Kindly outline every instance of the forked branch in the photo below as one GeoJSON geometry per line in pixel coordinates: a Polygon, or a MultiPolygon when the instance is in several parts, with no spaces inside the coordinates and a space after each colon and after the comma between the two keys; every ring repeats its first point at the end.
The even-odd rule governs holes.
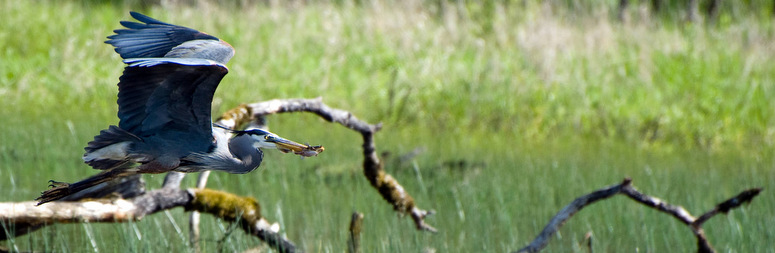
{"type": "Polygon", "coordinates": [[[278,99],[256,103],[243,105],[231,110],[223,115],[232,115],[219,120],[233,120],[232,125],[237,126],[243,125],[251,120],[260,119],[267,115],[280,113],[295,112],[308,112],[313,113],[330,122],[338,123],[361,134],[363,139],[363,153],[364,157],[363,168],[365,177],[387,202],[391,204],[397,212],[410,215],[419,230],[435,232],[437,230],[423,221],[434,212],[418,208],[409,193],[399,184],[397,180],[384,171],[384,163],[379,160],[374,140],[374,134],[382,128],[381,124],[372,125],[360,120],[349,112],[343,110],[332,108],[324,104],[320,98],[315,99],[278,99]]]}
{"type": "Polygon", "coordinates": [[[726,213],[732,209],[738,207],[744,203],[748,203],[761,192],[762,188],[755,188],[746,190],[734,197],[719,204],[713,209],[709,211],[697,218],[691,215],[685,208],[669,204],[657,198],[642,193],[636,190],[631,184],[631,179],[627,178],[620,184],[608,187],[577,198],[554,216],[540,234],[527,246],[516,252],[539,252],[546,246],[551,238],[567,220],[583,208],[597,201],[611,197],[617,194],[623,194],[632,199],[647,206],[668,214],[679,220],[685,224],[690,228],[697,239],[698,251],[703,253],[710,252],[715,252],[707,239],[701,226],[706,221],[718,213],[726,213]]]}

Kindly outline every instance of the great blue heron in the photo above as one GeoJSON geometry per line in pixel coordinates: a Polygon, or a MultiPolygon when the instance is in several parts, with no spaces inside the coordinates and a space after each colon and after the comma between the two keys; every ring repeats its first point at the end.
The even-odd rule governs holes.
{"type": "Polygon", "coordinates": [[[83,160],[93,168],[104,171],[96,175],[72,184],[51,181],[53,188],[46,191],[38,198],[40,204],[56,200],[104,182],[120,177],[142,173],[193,172],[212,170],[234,173],[246,173],[254,170],[261,164],[263,154],[260,148],[277,148],[285,152],[292,151],[298,154],[308,152],[311,147],[287,140],[265,130],[256,129],[241,131],[226,129],[214,129],[211,120],[211,104],[215,90],[228,71],[224,64],[234,55],[234,49],[227,43],[213,36],[188,28],[165,23],[132,11],[131,16],[144,23],[121,21],[127,29],[116,30],[106,43],[113,45],[127,65],[118,83],[118,112],[119,124],[103,130],[87,145],[83,160]],[[235,133],[233,138],[228,138],[228,131],[235,133]]]}

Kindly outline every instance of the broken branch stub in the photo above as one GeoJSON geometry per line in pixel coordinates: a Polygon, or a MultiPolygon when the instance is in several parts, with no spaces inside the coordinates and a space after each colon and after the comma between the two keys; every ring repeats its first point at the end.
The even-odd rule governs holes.
{"type": "Polygon", "coordinates": [[[362,252],[360,245],[360,235],[363,227],[363,223],[364,215],[358,212],[353,212],[351,219],[351,222],[349,228],[348,251],[350,253],[358,253],[362,252]]]}

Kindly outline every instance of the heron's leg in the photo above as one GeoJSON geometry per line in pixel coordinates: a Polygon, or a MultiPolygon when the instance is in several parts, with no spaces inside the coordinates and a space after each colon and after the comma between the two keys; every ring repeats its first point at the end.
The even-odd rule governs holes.
{"type": "Polygon", "coordinates": [[[185,176],[185,174],[181,172],[173,171],[171,171],[165,176],[162,187],[165,188],[180,188],[181,181],[182,181],[185,176]]]}
{"type": "Polygon", "coordinates": [[[53,188],[58,187],[69,187],[70,184],[65,182],[60,182],[52,180],[49,180],[50,185],[48,186],[53,188]]]}

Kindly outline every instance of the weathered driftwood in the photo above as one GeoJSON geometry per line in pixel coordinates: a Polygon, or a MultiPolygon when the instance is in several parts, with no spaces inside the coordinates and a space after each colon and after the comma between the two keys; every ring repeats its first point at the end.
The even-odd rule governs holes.
{"type": "Polygon", "coordinates": [[[726,213],[732,209],[749,202],[763,189],[755,188],[744,191],[736,196],[719,204],[713,209],[709,211],[697,218],[691,215],[687,210],[680,206],[671,205],[657,198],[642,193],[636,190],[631,184],[631,179],[627,178],[622,183],[602,189],[596,191],[578,198],[565,207],[552,218],[540,234],[527,246],[516,252],[539,252],[546,246],[551,238],[565,222],[584,207],[597,201],[611,197],[617,194],[623,194],[632,199],[638,202],[668,214],[676,218],[685,224],[690,228],[697,239],[698,248],[698,252],[715,252],[707,239],[701,226],[706,221],[718,213],[726,213]]]}
{"type": "MultiPolygon", "coordinates": [[[[102,183],[78,193],[65,197],[60,201],[76,201],[84,199],[111,198],[133,198],[145,194],[145,183],[139,175],[135,175],[117,179],[108,182],[102,183]]],[[[32,210],[28,221],[18,221],[14,223],[6,223],[6,220],[0,218],[0,224],[3,230],[0,234],[0,240],[5,240],[12,236],[20,236],[34,231],[46,225],[46,220],[37,221],[32,220],[36,212],[32,210]]],[[[12,203],[0,203],[0,217],[4,217],[7,208],[26,208],[15,211],[22,212],[27,209],[26,202],[22,202],[17,205],[11,205],[12,203]]],[[[55,209],[51,208],[41,208],[39,212],[44,213],[53,213],[55,209]]],[[[78,210],[62,211],[62,213],[69,212],[69,213],[78,212],[78,210]]]]}
{"type": "Polygon", "coordinates": [[[183,207],[188,211],[195,211],[208,213],[230,222],[237,222],[244,231],[263,240],[270,246],[281,252],[297,252],[295,245],[278,234],[276,230],[261,216],[259,203],[254,198],[237,196],[229,193],[206,189],[193,189],[183,190],[172,187],[168,187],[151,191],[139,196],[129,199],[104,199],[76,202],[69,202],[57,201],[38,206],[34,201],[11,203],[0,203],[0,221],[3,225],[4,230],[0,239],[17,236],[32,229],[36,229],[49,224],[64,223],[104,222],[108,223],[123,222],[139,220],[148,215],[177,207],[183,207]]]}

